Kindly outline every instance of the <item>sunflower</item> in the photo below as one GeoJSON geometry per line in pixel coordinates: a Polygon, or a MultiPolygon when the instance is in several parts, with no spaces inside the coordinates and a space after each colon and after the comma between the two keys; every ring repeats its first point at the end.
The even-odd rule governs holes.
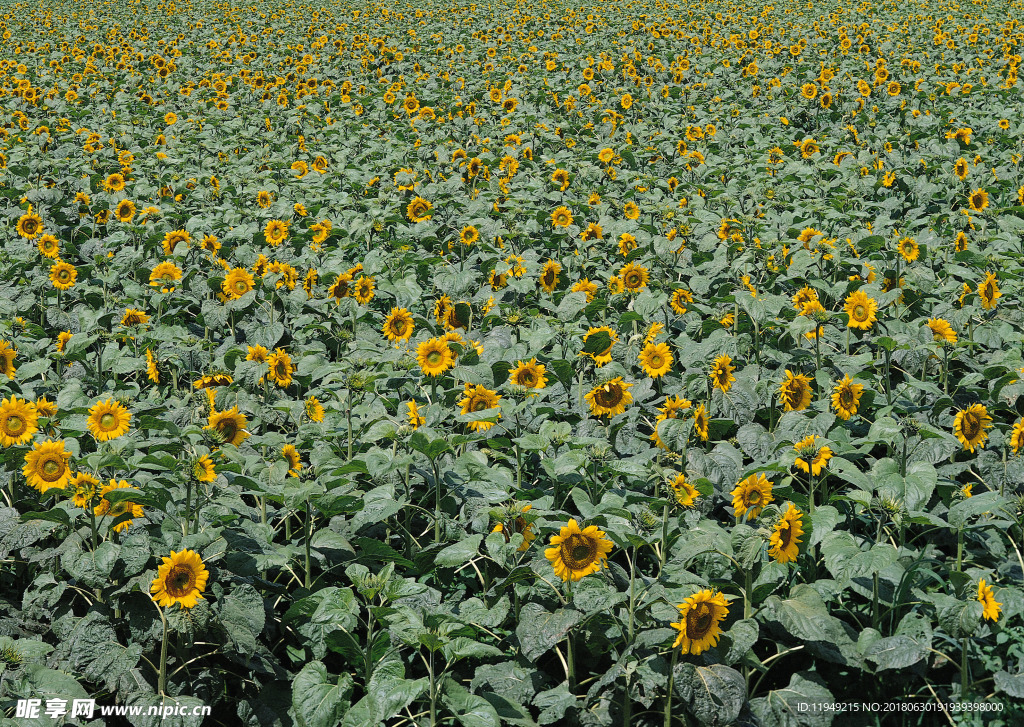
{"type": "Polygon", "coordinates": [[[682,315],[686,313],[688,309],[687,306],[693,304],[694,300],[692,293],[684,288],[679,288],[673,291],[670,300],[670,304],[672,308],[677,314],[682,315]]]}
{"type": "Polygon", "coordinates": [[[599,223],[591,222],[580,234],[581,241],[586,242],[592,240],[596,240],[603,239],[603,227],[599,223]]]}
{"type": "Polygon", "coordinates": [[[583,278],[573,285],[570,289],[571,292],[583,292],[586,296],[587,303],[592,303],[598,290],[598,286],[587,278],[583,278]]]}
{"type": "Polygon", "coordinates": [[[169,607],[177,603],[183,608],[192,608],[197,605],[197,599],[201,598],[209,577],[209,573],[198,553],[191,550],[176,552],[172,550],[169,557],[163,557],[163,563],[158,569],[158,573],[151,586],[151,597],[160,607],[169,607]]]}
{"type": "Polygon", "coordinates": [[[58,412],[56,405],[45,397],[41,397],[34,402],[36,412],[39,417],[52,418],[56,417],[58,412]]]}
{"type": "Polygon", "coordinates": [[[574,219],[569,209],[564,206],[560,206],[553,211],[551,215],[552,225],[555,227],[560,227],[565,228],[572,224],[574,219]]]}
{"type": "Polygon", "coordinates": [[[479,231],[474,225],[466,225],[460,232],[460,243],[467,246],[470,246],[476,243],[479,239],[479,231]]]}
{"type": "Polygon", "coordinates": [[[986,430],[992,427],[992,418],[983,404],[971,404],[967,409],[961,410],[956,414],[954,421],[954,433],[964,447],[974,453],[976,447],[983,448],[988,435],[986,430]]]}
{"type": "Polygon", "coordinates": [[[995,273],[989,272],[983,282],[979,284],[977,292],[982,305],[985,310],[991,310],[996,306],[998,298],[1002,295],[1000,291],[995,273]]]}
{"type": "Polygon", "coordinates": [[[518,361],[515,368],[510,369],[509,374],[509,380],[515,385],[533,389],[542,389],[546,387],[547,379],[545,376],[546,370],[544,364],[538,364],[535,357],[528,362],[518,361]]]}
{"type": "Polygon", "coordinates": [[[68,263],[63,261],[59,261],[50,268],[49,278],[53,287],[61,291],[68,290],[74,286],[77,278],[77,271],[75,267],[68,263]]]}
{"type": "Polygon", "coordinates": [[[707,441],[709,437],[710,415],[703,403],[699,403],[694,412],[694,430],[702,441],[707,441]]]}
{"type": "Polygon", "coordinates": [[[599,572],[601,568],[607,566],[607,557],[614,545],[595,524],[581,530],[575,519],[570,519],[566,527],[562,527],[558,535],[550,536],[550,547],[544,550],[545,557],[552,563],[555,574],[564,581],[578,581],[586,575],[599,572]]]}
{"type": "Polygon", "coordinates": [[[794,374],[787,368],[785,380],[779,386],[780,401],[784,404],[784,411],[800,411],[806,408],[810,403],[812,398],[811,383],[811,378],[803,374],[794,374]]]}
{"type": "Polygon", "coordinates": [[[87,427],[97,441],[108,441],[120,437],[128,431],[132,416],[130,411],[120,403],[109,399],[95,403],[89,410],[89,417],[87,421],[87,427]]]}
{"type": "Polygon", "coordinates": [[[1010,444],[1014,454],[1018,454],[1024,445],[1024,418],[1020,418],[1013,426],[1011,431],[1010,444]]]}
{"type": "Polygon", "coordinates": [[[556,169],[551,177],[551,181],[559,185],[560,187],[560,191],[564,191],[568,188],[570,179],[568,171],[564,169],[556,169]]]}
{"type": "Polygon", "coordinates": [[[58,334],[57,339],[55,343],[55,347],[58,353],[63,353],[67,344],[73,336],[72,331],[63,331],[58,334]]]}
{"type": "Polygon", "coordinates": [[[304,401],[304,406],[307,417],[314,423],[322,423],[324,420],[325,410],[318,398],[314,396],[310,396],[304,401]]]}
{"type": "Polygon", "coordinates": [[[0,340],[0,372],[9,378],[13,378],[16,371],[16,368],[13,363],[16,357],[17,351],[11,347],[10,341],[0,340]]]}
{"type": "Polygon", "coordinates": [[[24,238],[30,240],[35,239],[42,231],[43,227],[41,217],[37,214],[33,212],[30,206],[27,212],[19,217],[16,228],[19,235],[24,238]]]}
{"type": "Polygon", "coordinates": [[[273,201],[273,198],[270,192],[265,190],[260,190],[257,194],[256,200],[258,205],[262,210],[270,207],[273,201]]]}
{"type": "Polygon", "coordinates": [[[629,201],[624,206],[623,213],[625,218],[629,220],[637,220],[640,215],[640,208],[635,202],[629,201]]]}
{"type": "Polygon", "coordinates": [[[774,497],[772,493],[772,484],[763,473],[755,473],[738,482],[732,493],[735,516],[739,519],[746,515],[747,520],[754,520],[766,505],[774,501],[774,497]]]}
{"type": "Polygon", "coordinates": [[[860,399],[864,389],[864,385],[853,383],[848,374],[835,385],[831,397],[832,405],[838,417],[844,420],[848,420],[857,413],[860,399]]]}
{"type": "Polygon", "coordinates": [[[804,472],[816,476],[820,475],[827,463],[833,456],[832,450],[827,446],[819,447],[816,443],[817,435],[812,434],[795,444],[794,449],[799,455],[795,461],[796,466],[804,472]]]}
{"type": "Polygon", "coordinates": [[[634,384],[624,382],[621,376],[599,385],[586,394],[585,398],[590,405],[591,413],[595,416],[603,416],[612,417],[624,412],[626,406],[633,401],[632,394],[627,390],[634,384]]]}
{"type": "Polygon", "coordinates": [[[601,351],[590,354],[584,353],[580,355],[587,355],[591,357],[599,367],[611,362],[612,358],[611,353],[612,348],[618,340],[618,335],[616,331],[607,325],[595,328],[590,328],[583,338],[583,343],[585,347],[590,336],[602,332],[606,332],[611,339],[607,347],[601,351]]]}
{"type": "Polygon", "coordinates": [[[918,259],[920,253],[919,250],[919,246],[913,238],[906,237],[899,240],[898,245],[898,250],[901,256],[908,262],[912,262],[918,259]]]}
{"type": "Polygon", "coordinates": [[[143,517],[144,513],[142,506],[127,500],[112,502],[105,498],[107,494],[116,490],[130,488],[130,484],[124,480],[116,481],[112,478],[107,485],[103,487],[99,494],[101,499],[94,509],[94,514],[101,517],[109,516],[113,522],[125,515],[131,516],[127,520],[113,525],[113,531],[120,532],[131,526],[134,518],[143,517]]]}
{"type": "Polygon", "coordinates": [[[610,163],[613,159],[615,154],[614,150],[610,148],[603,148],[598,154],[598,158],[602,163],[606,164],[610,163]]]}
{"type": "Polygon", "coordinates": [[[335,298],[336,302],[340,304],[341,299],[351,295],[351,284],[353,280],[353,275],[349,272],[345,272],[339,274],[332,285],[328,289],[328,294],[335,298]]]}
{"type": "Polygon", "coordinates": [[[238,407],[236,406],[229,410],[217,412],[212,410],[207,424],[204,429],[216,431],[220,439],[225,443],[237,446],[251,435],[245,428],[247,424],[247,417],[238,411],[238,407]]]}
{"type": "Polygon", "coordinates": [[[812,100],[816,98],[818,94],[818,88],[816,84],[812,82],[809,82],[802,85],[801,90],[801,96],[808,100],[812,100]]]}
{"type": "Polygon", "coordinates": [[[995,601],[993,590],[991,586],[986,584],[985,579],[980,579],[978,584],[977,599],[983,606],[983,618],[992,621],[997,621],[1000,615],[1002,603],[995,601]]]}
{"type": "Polygon", "coordinates": [[[383,328],[383,332],[390,341],[407,341],[410,337],[414,329],[414,323],[412,315],[407,309],[395,307],[391,310],[384,323],[383,328]]]}
{"type": "Polygon", "coordinates": [[[877,301],[870,297],[861,290],[857,290],[846,298],[844,310],[848,315],[848,327],[869,330],[877,320],[876,313],[878,306],[877,301]]]}
{"type": "Polygon", "coordinates": [[[274,247],[278,246],[287,239],[288,233],[288,223],[282,220],[269,220],[264,229],[264,236],[267,243],[274,247]]]}
{"type": "Polygon", "coordinates": [[[454,355],[447,342],[444,338],[432,338],[419,344],[417,351],[417,360],[424,374],[429,376],[436,377],[454,366],[454,355]]]}
{"type": "Polygon", "coordinates": [[[148,323],[150,318],[148,314],[140,310],[132,308],[127,308],[121,320],[120,324],[125,327],[139,326],[148,323]]]}
{"type": "Polygon", "coordinates": [[[66,450],[64,441],[56,442],[48,439],[43,442],[37,442],[33,445],[33,449],[25,455],[25,463],[22,470],[28,484],[43,493],[52,488],[64,489],[72,477],[68,464],[71,454],[66,450]]]}
{"type": "Polygon", "coordinates": [[[45,257],[55,260],[59,258],[60,248],[58,239],[53,234],[43,234],[39,239],[37,243],[37,247],[40,253],[45,257]]]}
{"type": "Polygon", "coordinates": [[[639,361],[643,369],[648,376],[652,378],[658,378],[669,372],[673,363],[673,356],[667,344],[650,342],[646,344],[639,354],[639,361]]]}
{"type": "Polygon", "coordinates": [[[133,201],[125,199],[119,202],[116,207],[114,213],[118,220],[122,223],[129,223],[136,213],[136,206],[133,201]]]}
{"type": "Polygon", "coordinates": [[[410,428],[411,427],[414,431],[425,424],[425,418],[419,412],[417,403],[414,401],[406,402],[407,410],[407,416],[410,428]]]}
{"type": "Polygon", "coordinates": [[[629,253],[636,249],[638,245],[636,238],[632,234],[624,233],[619,236],[618,248],[620,255],[624,257],[627,257],[629,253]]]}
{"type": "Polygon", "coordinates": [[[804,534],[802,514],[792,503],[788,503],[786,509],[782,512],[781,516],[774,526],[773,531],[769,538],[769,549],[768,554],[778,562],[784,564],[795,561],[799,554],[800,536],[804,534]]]}
{"type": "Polygon", "coordinates": [[[203,483],[208,483],[214,481],[216,477],[214,462],[208,454],[204,454],[192,461],[191,474],[196,481],[203,483]]]}
{"type": "Polygon", "coordinates": [[[696,499],[700,494],[686,479],[685,474],[679,473],[673,480],[669,482],[669,486],[678,505],[685,508],[693,507],[696,499]]]}
{"type": "Polygon", "coordinates": [[[104,189],[109,192],[117,192],[122,191],[125,187],[126,182],[123,174],[116,172],[106,177],[102,184],[104,189]]]}
{"type": "Polygon", "coordinates": [[[683,654],[692,654],[697,655],[715,646],[721,633],[720,623],[729,613],[728,604],[724,595],[704,588],[677,606],[679,613],[679,622],[669,624],[680,632],[673,644],[673,648],[680,647],[683,654]]]}
{"type": "Polygon", "coordinates": [[[252,274],[245,268],[235,267],[230,270],[222,284],[221,289],[224,296],[230,300],[236,300],[255,288],[255,280],[252,274]]]}
{"type": "Polygon", "coordinates": [[[432,215],[430,211],[433,207],[432,203],[421,197],[417,196],[407,205],[406,210],[407,215],[410,220],[415,223],[425,221],[430,219],[432,215]]]}
{"type": "Polygon", "coordinates": [[[736,381],[735,377],[731,374],[737,369],[732,364],[732,360],[730,356],[726,355],[720,355],[714,361],[709,374],[709,378],[714,388],[721,389],[724,393],[730,389],[732,382],[736,381]]]}
{"type": "Polygon", "coordinates": [[[667,445],[662,441],[658,433],[658,425],[665,420],[678,418],[679,414],[691,407],[692,402],[686,399],[679,397],[666,398],[665,404],[659,409],[660,413],[656,419],[654,426],[654,432],[650,435],[650,439],[654,442],[656,446],[662,449],[668,449],[667,445]]]}
{"type": "Polygon", "coordinates": [[[164,261],[155,266],[151,272],[149,279],[149,285],[152,287],[159,287],[161,293],[166,293],[173,292],[176,286],[173,284],[182,279],[183,273],[181,269],[175,264],[169,261],[164,261]]]}
{"type": "Polygon", "coordinates": [[[965,232],[959,231],[955,239],[955,252],[962,252],[966,251],[968,247],[969,239],[965,232]]]}
{"type": "Polygon", "coordinates": [[[354,286],[354,296],[358,303],[365,305],[369,303],[374,297],[375,279],[370,276],[360,276],[354,286]]]}
{"type": "Polygon", "coordinates": [[[553,293],[559,282],[559,274],[562,269],[561,264],[556,261],[548,260],[544,265],[539,281],[542,290],[549,293],[553,293]]]}
{"type": "Polygon", "coordinates": [[[619,271],[619,275],[625,288],[632,293],[637,293],[647,286],[649,279],[649,274],[647,269],[640,265],[630,262],[623,266],[619,271]]]}
{"type": "Polygon", "coordinates": [[[938,318],[931,318],[926,322],[933,335],[934,340],[941,343],[950,344],[955,344],[958,339],[957,333],[952,328],[949,322],[944,319],[938,318]]]}
{"type": "Polygon", "coordinates": [[[162,244],[164,253],[167,256],[173,255],[178,243],[185,243],[186,248],[190,246],[191,240],[191,234],[186,230],[181,229],[177,230],[169,231],[165,234],[162,244]]]}
{"type": "Polygon", "coordinates": [[[292,380],[292,375],[295,369],[290,356],[283,348],[277,348],[274,352],[270,353],[267,361],[269,369],[268,376],[280,387],[285,388],[291,384],[292,380]]]}
{"type": "Polygon", "coordinates": [[[961,181],[965,180],[969,171],[969,166],[967,161],[963,158],[959,158],[954,165],[954,173],[961,181]]]}
{"type": "Polygon", "coordinates": [[[265,363],[268,358],[269,352],[267,348],[258,344],[254,346],[247,346],[247,352],[245,360],[260,363],[265,363]]]}
{"type": "MultiPolygon", "coordinates": [[[[466,383],[463,399],[458,402],[461,407],[461,414],[466,415],[498,407],[501,397],[494,391],[490,390],[483,386],[466,383]]],[[[472,421],[467,423],[468,428],[475,432],[487,430],[494,426],[494,422],[484,421],[472,421]]],[[[500,411],[496,418],[501,418],[500,411]]]]}
{"type": "Polygon", "coordinates": [[[980,212],[987,208],[989,204],[989,195],[985,190],[977,189],[970,194],[968,201],[971,211],[980,212]]]}
{"type": "Polygon", "coordinates": [[[91,474],[83,472],[79,472],[71,479],[68,486],[73,490],[72,501],[75,506],[87,510],[92,509],[94,500],[98,496],[100,487],[100,481],[91,474]]]}
{"type": "Polygon", "coordinates": [[[227,386],[233,383],[233,377],[225,373],[215,373],[202,376],[196,380],[192,384],[195,389],[208,389],[223,386],[227,386]]]}
{"type": "Polygon", "coordinates": [[[282,449],[282,455],[288,463],[290,476],[295,477],[299,477],[299,472],[303,467],[300,454],[294,445],[290,444],[286,444],[282,449]]]}
{"type": "Polygon", "coordinates": [[[491,532],[501,533],[507,543],[511,541],[511,535],[517,533],[523,535],[523,542],[517,547],[517,552],[525,552],[537,537],[533,529],[533,525],[522,516],[532,508],[532,504],[527,504],[521,508],[517,508],[509,513],[505,521],[495,525],[491,532]]]}
{"type": "Polygon", "coordinates": [[[0,446],[7,447],[26,444],[31,441],[34,434],[37,430],[37,421],[38,415],[35,407],[32,403],[16,397],[0,401],[0,446]]]}

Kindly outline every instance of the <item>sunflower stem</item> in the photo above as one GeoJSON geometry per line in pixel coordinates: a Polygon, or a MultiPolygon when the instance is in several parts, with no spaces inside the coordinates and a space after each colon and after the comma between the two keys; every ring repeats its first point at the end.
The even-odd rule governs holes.
{"type": "Polygon", "coordinates": [[[663,509],[661,547],[659,553],[659,579],[663,570],[667,557],[667,550],[669,506],[667,502],[663,509]]]}
{"type": "Polygon", "coordinates": [[[312,515],[308,496],[306,502],[306,509],[304,521],[304,587],[309,590],[311,586],[311,551],[310,547],[311,533],[311,523],[312,515]]]}
{"type": "Polygon", "coordinates": [[[849,357],[850,351],[850,328],[849,325],[846,329],[845,346],[845,354],[849,357]]]}
{"type": "Polygon", "coordinates": [[[750,619],[752,615],[752,595],[753,573],[751,568],[746,568],[744,574],[745,581],[744,588],[744,619],[750,619]]]}
{"type": "Polygon", "coordinates": [[[668,678],[668,683],[664,707],[663,727],[671,727],[672,721],[672,699],[674,688],[674,671],[678,660],[679,650],[673,647],[668,678]]]}
{"type": "Polygon", "coordinates": [[[962,650],[960,672],[961,670],[961,686],[960,699],[964,700],[966,696],[969,681],[968,672],[968,647],[969,641],[968,637],[963,637],[961,641],[962,650]]]}
{"type": "Polygon", "coordinates": [[[435,543],[440,542],[441,533],[440,532],[441,508],[441,490],[439,470],[435,460],[431,460],[432,467],[434,475],[435,495],[434,535],[434,539],[435,543]]]}
{"type": "Polygon", "coordinates": [[[943,344],[943,360],[942,377],[943,393],[948,395],[948,358],[949,352],[947,346],[943,344]]]}
{"type": "Polygon", "coordinates": [[[162,623],[162,633],[160,659],[158,677],[158,693],[162,695],[166,695],[167,662],[168,626],[166,618],[161,607],[157,605],[158,610],[162,623]]]}
{"type": "Polygon", "coordinates": [[[879,586],[878,572],[873,573],[872,598],[872,627],[877,630],[880,622],[879,586]]]}
{"type": "Polygon", "coordinates": [[[188,477],[186,487],[185,514],[185,518],[182,524],[183,531],[183,535],[187,536],[189,532],[191,520],[191,505],[192,485],[192,481],[191,477],[188,477]]]}
{"type": "Polygon", "coordinates": [[[955,569],[958,572],[962,572],[962,562],[964,539],[962,527],[957,530],[957,555],[955,569]]]}

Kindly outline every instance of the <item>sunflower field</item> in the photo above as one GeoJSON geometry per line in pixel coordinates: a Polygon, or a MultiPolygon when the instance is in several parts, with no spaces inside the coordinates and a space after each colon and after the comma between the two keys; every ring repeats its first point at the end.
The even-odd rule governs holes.
{"type": "Polygon", "coordinates": [[[707,3],[527,1],[310,2],[173,0],[0,2],[0,725],[238,725],[269,727],[627,725],[1015,725],[1024,722],[1024,166],[1021,0],[707,3]],[[71,715],[72,702],[92,699],[97,713],[71,715]]]}

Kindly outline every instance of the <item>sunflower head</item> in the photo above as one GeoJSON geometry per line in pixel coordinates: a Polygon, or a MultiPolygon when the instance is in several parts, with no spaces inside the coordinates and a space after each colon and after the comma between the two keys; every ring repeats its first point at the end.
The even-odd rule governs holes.
{"type": "Polygon", "coordinates": [[[197,605],[197,599],[202,598],[209,577],[209,573],[198,553],[189,550],[178,552],[171,551],[170,557],[165,557],[151,586],[151,597],[162,607],[168,607],[177,604],[184,608],[192,608],[197,605]]]}
{"type": "Polygon", "coordinates": [[[38,429],[37,422],[38,414],[36,406],[32,403],[17,397],[4,398],[0,405],[0,446],[6,447],[24,445],[31,441],[33,436],[38,429]]]}
{"type": "Polygon", "coordinates": [[[804,534],[802,514],[792,503],[788,503],[786,508],[773,526],[771,535],[769,537],[769,555],[778,562],[783,564],[795,561],[799,554],[800,537],[804,534]]]}
{"type": "Polygon", "coordinates": [[[98,441],[108,441],[119,437],[128,432],[132,416],[130,411],[120,403],[109,398],[93,405],[89,410],[89,417],[87,421],[88,429],[98,441]]]}
{"type": "Polygon", "coordinates": [[[765,506],[775,500],[772,491],[772,484],[763,473],[755,473],[738,482],[732,493],[734,510],[737,518],[743,518],[745,515],[747,520],[752,520],[757,517],[765,506]]]}
{"type": "Polygon", "coordinates": [[[1000,615],[1002,603],[996,602],[993,590],[991,586],[986,584],[985,579],[980,579],[978,584],[977,599],[983,606],[983,618],[992,621],[997,621],[1000,615]]]}
{"type": "Polygon", "coordinates": [[[611,418],[625,411],[625,407],[633,401],[632,395],[628,390],[634,384],[624,382],[620,376],[597,386],[584,396],[590,405],[591,413],[595,416],[611,418]]]}
{"type": "Polygon", "coordinates": [[[787,369],[785,379],[779,387],[780,400],[784,407],[784,411],[800,411],[807,408],[812,399],[811,378],[803,374],[794,374],[787,369]]]}
{"type": "Polygon", "coordinates": [[[683,654],[692,654],[697,655],[715,646],[721,633],[720,623],[729,614],[728,603],[724,595],[704,588],[677,606],[679,613],[679,622],[669,624],[680,632],[672,647],[680,647],[683,654]]]}
{"type": "Polygon", "coordinates": [[[985,406],[979,403],[971,405],[957,413],[954,419],[954,433],[961,442],[965,449],[969,449],[973,453],[976,447],[983,448],[993,421],[985,406]]]}
{"type": "Polygon", "coordinates": [[[614,545],[595,524],[581,529],[575,519],[570,519],[565,527],[561,528],[558,535],[553,535],[550,540],[550,547],[545,550],[545,556],[552,564],[555,574],[564,581],[578,581],[587,575],[598,572],[607,565],[607,557],[614,545]]]}

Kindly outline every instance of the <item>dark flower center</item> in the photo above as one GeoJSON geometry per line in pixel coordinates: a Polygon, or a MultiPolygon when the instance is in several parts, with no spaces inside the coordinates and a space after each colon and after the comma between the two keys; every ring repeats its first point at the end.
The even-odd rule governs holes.
{"type": "Polygon", "coordinates": [[[581,534],[572,534],[561,545],[560,552],[562,559],[566,566],[572,570],[581,570],[591,565],[597,557],[598,549],[596,539],[587,537],[581,534]]]}
{"type": "Polygon", "coordinates": [[[192,591],[195,586],[195,574],[190,567],[183,565],[177,565],[172,567],[165,580],[165,589],[171,597],[179,598],[187,595],[192,591]]]}
{"type": "Polygon", "coordinates": [[[691,608],[686,617],[687,631],[687,636],[692,639],[696,639],[703,638],[711,629],[714,615],[711,607],[705,602],[701,602],[691,608]]]}

